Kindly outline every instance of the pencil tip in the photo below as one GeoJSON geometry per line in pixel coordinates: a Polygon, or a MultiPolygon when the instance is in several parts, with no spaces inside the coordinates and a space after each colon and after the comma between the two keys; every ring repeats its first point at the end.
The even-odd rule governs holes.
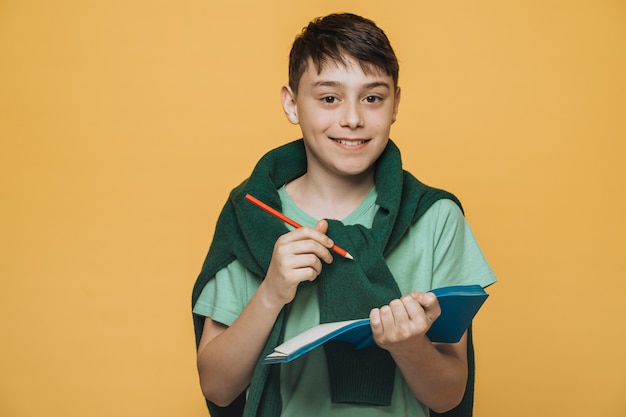
{"type": "Polygon", "coordinates": [[[346,252],[346,253],[345,257],[349,259],[354,260],[353,256],[350,254],[346,252]]]}

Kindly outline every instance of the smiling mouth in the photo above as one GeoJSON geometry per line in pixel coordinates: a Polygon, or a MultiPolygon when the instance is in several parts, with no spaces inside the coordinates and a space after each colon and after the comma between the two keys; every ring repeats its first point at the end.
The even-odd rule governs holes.
{"type": "Polygon", "coordinates": [[[332,139],[336,142],[345,146],[359,146],[369,141],[364,139],[360,140],[354,140],[338,139],[334,139],[336,138],[332,139]]]}

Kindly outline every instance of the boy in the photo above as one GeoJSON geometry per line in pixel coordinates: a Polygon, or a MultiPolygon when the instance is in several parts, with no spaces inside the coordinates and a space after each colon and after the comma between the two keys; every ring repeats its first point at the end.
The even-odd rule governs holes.
{"type": "Polygon", "coordinates": [[[431,343],[425,335],[440,311],[436,297],[428,290],[448,285],[472,284],[489,285],[496,280],[465,222],[457,199],[449,193],[425,186],[401,168],[400,153],[388,136],[400,103],[397,60],[386,36],[372,21],[350,14],[336,14],[312,21],[295,40],[290,56],[289,83],[280,93],[287,120],[301,127],[303,138],[265,154],[248,179],[233,191],[218,220],[215,236],[193,294],[200,382],[212,416],[239,415],[254,416],[428,416],[430,409],[442,413],[455,407],[462,399],[468,378],[468,333],[456,344],[431,343]],[[319,323],[370,316],[372,331],[377,346],[357,351],[343,343],[329,343],[292,362],[281,365],[262,365],[259,361],[279,343],[319,323]],[[306,226],[293,230],[243,199],[247,192],[306,226]],[[335,243],[354,255],[354,261],[338,256],[329,250],[335,243]]]}

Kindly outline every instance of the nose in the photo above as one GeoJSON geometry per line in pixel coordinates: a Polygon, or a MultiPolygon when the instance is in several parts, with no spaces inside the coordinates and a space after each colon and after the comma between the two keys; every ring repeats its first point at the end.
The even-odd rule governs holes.
{"type": "Polygon", "coordinates": [[[346,102],[343,108],[340,121],[340,125],[343,127],[348,127],[352,129],[363,126],[363,119],[361,110],[359,107],[358,103],[350,102],[346,102]]]}

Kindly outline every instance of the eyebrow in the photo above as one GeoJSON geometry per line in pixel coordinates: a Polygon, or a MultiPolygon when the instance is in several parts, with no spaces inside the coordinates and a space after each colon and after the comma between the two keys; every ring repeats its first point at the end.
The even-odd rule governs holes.
{"type": "MultiPolygon", "coordinates": [[[[335,81],[325,80],[314,83],[313,87],[337,87],[343,85],[342,83],[335,81]]],[[[376,81],[374,82],[368,83],[363,86],[366,89],[371,89],[379,87],[383,87],[390,90],[391,86],[387,82],[381,81],[376,81]]]]}

